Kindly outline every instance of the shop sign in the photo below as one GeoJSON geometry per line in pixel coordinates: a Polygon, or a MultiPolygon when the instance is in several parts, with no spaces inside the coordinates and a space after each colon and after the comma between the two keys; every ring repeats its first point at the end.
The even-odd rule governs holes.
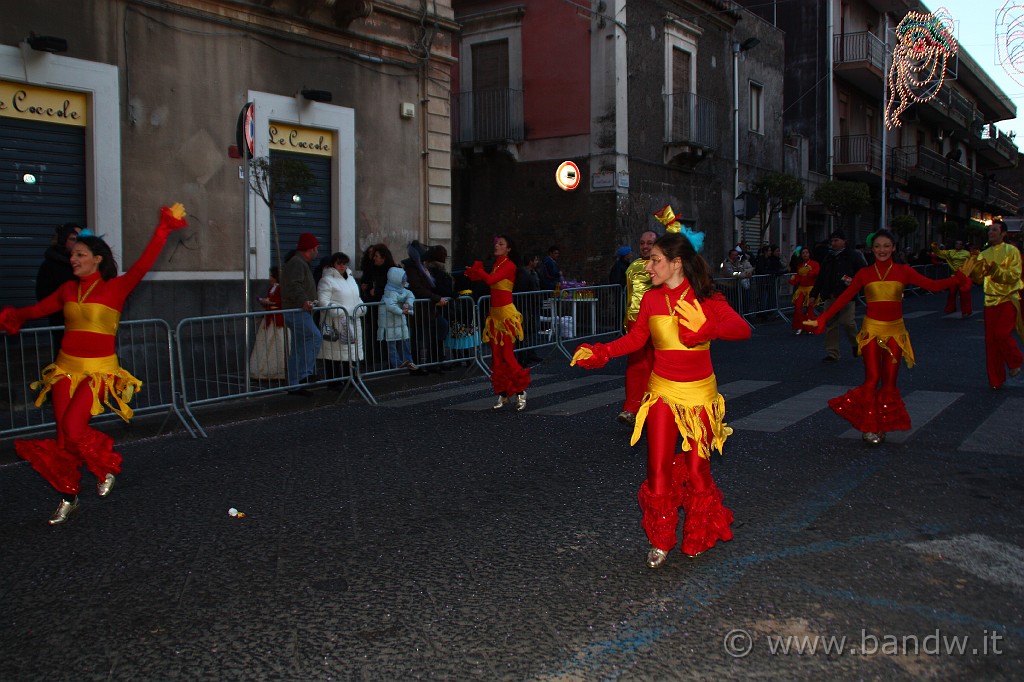
{"type": "Polygon", "coordinates": [[[269,122],[269,145],[272,150],[286,151],[324,156],[333,156],[333,134],[329,131],[295,126],[290,124],[277,122],[269,122]]]}
{"type": "Polygon", "coordinates": [[[87,98],[85,93],[63,91],[23,84],[0,81],[0,116],[5,117],[83,127],[87,125],[87,98]]]}

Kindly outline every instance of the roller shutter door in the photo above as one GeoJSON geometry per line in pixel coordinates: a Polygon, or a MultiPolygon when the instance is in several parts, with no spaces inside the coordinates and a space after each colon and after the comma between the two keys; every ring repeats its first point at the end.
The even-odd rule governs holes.
{"type": "MultiPolygon", "coordinates": [[[[271,150],[271,158],[283,157],[296,159],[305,163],[316,179],[313,187],[302,194],[297,202],[293,200],[293,193],[284,193],[278,196],[276,202],[275,215],[280,236],[280,247],[284,255],[295,248],[299,235],[304,232],[310,232],[316,236],[320,243],[321,257],[332,253],[331,231],[331,157],[300,154],[271,150]]],[[[271,234],[271,250],[275,255],[273,262],[277,263],[275,245],[271,234]]]]}
{"type": "Polygon", "coordinates": [[[86,218],[85,128],[0,117],[0,305],[25,305],[35,302],[35,278],[57,225],[67,222],[77,222],[84,225],[86,218]]]}

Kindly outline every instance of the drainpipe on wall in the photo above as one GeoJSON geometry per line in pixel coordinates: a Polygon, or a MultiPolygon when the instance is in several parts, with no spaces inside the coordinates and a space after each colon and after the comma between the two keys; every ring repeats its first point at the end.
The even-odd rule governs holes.
{"type": "Polygon", "coordinates": [[[430,226],[429,167],[430,156],[428,128],[428,112],[429,100],[426,90],[426,74],[428,66],[428,59],[421,59],[417,79],[419,110],[419,125],[421,148],[421,161],[419,165],[419,179],[421,194],[421,217],[418,238],[421,243],[426,244],[430,243],[430,226]]]}
{"type": "Polygon", "coordinates": [[[628,86],[627,36],[624,27],[626,20],[626,0],[615,0],[612,26],[616,44],[615,55],[615,75],[616,144],[616,173],[615,182],[617,195],[628,194],[629,187],[623,187],[622,178],[628,178],[629,170],[628,86]]]}
{"type": "Polygon", "coordinates": [[[889,16],[887,11],[883,16],[883,61],[882,84],[882,104],[880,109],[882,122],[881,139],[882,158],[881,163],[881,211],[879,225],[879,229],[884,229],[886,225],[887,201],[887,133],[888,127],[885,121],[885,115],[887,100],[887,78],[889,62],[888,57],[888,24],[889,16]]]}

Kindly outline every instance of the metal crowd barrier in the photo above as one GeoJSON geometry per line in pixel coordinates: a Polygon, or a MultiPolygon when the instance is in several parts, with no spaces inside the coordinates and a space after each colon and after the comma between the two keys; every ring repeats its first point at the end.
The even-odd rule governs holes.
{"type": "MultiPolygon", "coordinates": [[[[30,385],[40,378],[41,370],[55,360],[64,326],[22,328],[19,334],[12,336],[0,333],[7,382],[0,385],[0,402],[7,404],[0,428],[0,437],[51,429],[56,425],[49,397],[42,407],[36,407],[34,403],[37,392],[30,385]]],[[[159,319],[121,321],[114,346],[121,366],[141,381],[143,386],[130,403],[136,415],[166,411],[168,416],[175,413],[187,431],[195,437],[194,429],[178,408],[176,401],[177,391],[172,340],[169,324],[159,319]]],[[[100,422],[120,418],[108,410],[94,418],[100,422]]]]}
{"type": "Polygon", "coordinates": [[[617,337],[623,333],[624,302],[623,297],[623,288],[617,284],[563,289],[560,297],[548,299],[547,309],[550,313],[558,350],[568,359],[572,358],[579,340],[591,340],[606,336],[617,337]]]}
{"type": "MultiPolygon", "coordinates": [[[[281,311],[243,313],[186,318],[180,321],[176,330],[181,405],[202,435],[206,435],[192,411],[192,407],[313,386],[332,384],[340,387],[339,398],[353,382],[349,362],[334,363],[316,360],[315,380],[304,383],[289,379],[287,370],[289,355],[296,352],[299,366],[305,366],[305,347],[292,348],[297,337],[288,325],[290,319],[309,314],[299,309],[281,311]],[[258,344],[265,352],[262,362],[255,362],[258,344]]],[[[315,308],[318,317],[330,311],[336,313],[337,327],[349,324],[349,316],[343,307],[315,308]]],[[[352,339],[343,345],[355,345],[356,333],[352,339]]]]}

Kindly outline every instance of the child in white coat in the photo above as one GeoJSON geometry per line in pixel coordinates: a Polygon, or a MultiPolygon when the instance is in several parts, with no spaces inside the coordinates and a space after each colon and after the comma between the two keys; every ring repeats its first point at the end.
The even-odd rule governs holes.
{"type": "Polygon", "coordinates": [[[377,339],[387,343],[390,368],[408,368],[411,374],[424,374],[427,372],[414,364],[411,351],[410,334],[407,319],[414,314],[414,294],[407,289],[408,282],[404,268],[392,267],[387,271],[387,281],[380,304],[377,339]]]}

